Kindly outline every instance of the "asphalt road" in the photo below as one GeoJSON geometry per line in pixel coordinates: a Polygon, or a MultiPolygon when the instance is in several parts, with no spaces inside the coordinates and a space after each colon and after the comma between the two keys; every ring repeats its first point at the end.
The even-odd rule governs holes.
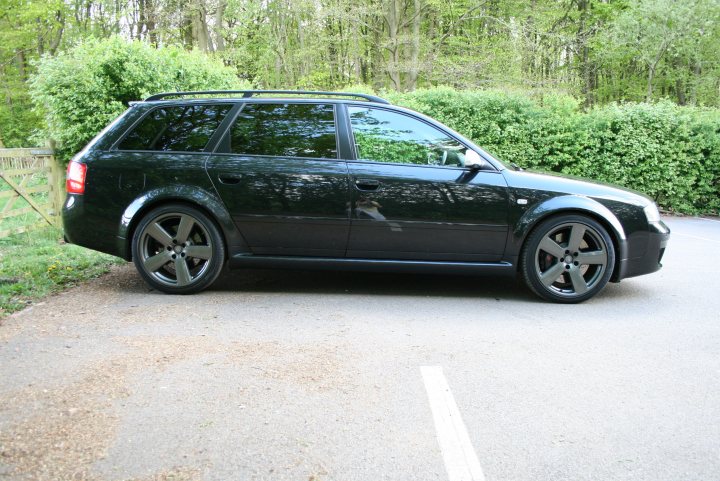
{"type": "Polygon", "coordinates": [[[515,480],[719,480],[720,468],[720,221],[673,217],[667,221],[673,232],[661,272],[609,285],[597,298],[580,305],[565,306],[542,302],[512,281],[482,278],[313,272],[238,271],[225,275],[213,289],[196,296],[172,297],[148,290],[130,264],[4,320],[0,330],[0,478],[10,480],[42,479],[143,480],[452,480],[460,479],[515,480]],[[446,470],[453,433],[481,472],[464,476],[446,470]],[[453,429],[443,428],[435,401],[454,404],[453,429]],[[435,400],[425,375],[440,372],[448,387],[435,400]]]}

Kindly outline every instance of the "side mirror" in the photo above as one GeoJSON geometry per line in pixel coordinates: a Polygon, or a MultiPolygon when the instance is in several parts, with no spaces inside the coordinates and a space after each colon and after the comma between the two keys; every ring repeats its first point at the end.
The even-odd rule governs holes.
{"type": "Polygon", "coordinates": [[[465,153],[465,167],[472,171],[476,171],[482,169],[485,165],[485,161],[476,151],[469,149],[465,153]]]}

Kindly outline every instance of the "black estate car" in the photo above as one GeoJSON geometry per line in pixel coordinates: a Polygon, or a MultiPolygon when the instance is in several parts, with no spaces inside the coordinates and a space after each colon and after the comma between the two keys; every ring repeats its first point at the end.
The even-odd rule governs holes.
{"type": "Polygon", "coordinates": [[[669,235],[655,204],[646,197],[618,188],[508,168],[465,137],[428,117],[370,95],[326,92],[230,91],[157,94],[133,105],[74,157],[67,168],[67,197],[63,213],[67,241],[133,261],[149,285],[166,293],[190,294],[208,288],[228,260],[231,267],[277,267],[404,271],[411,272],[519,274],[533,292],[548,300],[567,303],[583,301],[598,293],[608,282],[658,271],[669,235]]]}

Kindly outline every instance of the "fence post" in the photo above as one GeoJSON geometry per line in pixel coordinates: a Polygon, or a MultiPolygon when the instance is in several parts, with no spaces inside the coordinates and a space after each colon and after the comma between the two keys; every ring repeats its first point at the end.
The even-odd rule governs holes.
{"type": "MultiPolygon", "coordinates": [[[[50,196],[50,200],[52,212],[55,221],[55,225],[62,230],[62,220],[61,213],[65,195],[65,172],[62,165],[53,152],[49,159],[50,167],[50,174],[49,183],[51,187],[50,196]]],[[[52,145],[47,144],[49,148],[52,145]]]]}

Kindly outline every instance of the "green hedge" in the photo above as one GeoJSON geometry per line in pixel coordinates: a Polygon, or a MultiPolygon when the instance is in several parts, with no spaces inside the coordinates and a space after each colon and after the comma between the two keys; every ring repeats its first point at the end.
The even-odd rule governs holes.
{"type": "Polygon", "coordinates": [[[386,95],[392,102],[423,112],[454,128],[506,162],[534,169],[558,172],[621,185],[640,191],[654,198],[664,209],[684,213],[717,213],[720,209],[720,110],[682,107],[669,102],[612,104],[583,112],[575,99],[562,96],[549,96],[536,100],[524,95],[493,91],[457,91],[447,88],[436,88],[409,93],[386,95]]]}
{"type": "Polygon", "coordinates": [[[54,57],[46,56],[40,60],[37,71],[31,82],[31,95],[36,106],[44,115],[48,131],[41,133],[58,142],[59,156],[66,160],[79,150],[112,120],[126,109],[129,101],[140,100],[154,93],[168,91],[241,88],[234,69],[227,67],[220,61],[198,52],[189,52],[176,48],[164,48],[156,49],[142,42],[129,42],[118,37],[104,40],[91,40],[54,57]]]}
{"type": "MultiPolygon", "coordinates": [[[[538,99],[521,94],[493,91],[458,91],[448,88],[434,88],[407,93],[393,93],[386,95],[392,102],[423,112],[451,126],[505,161],[529,168],[559,172],[622,185],[641,191],[654,198],[664,209],[687,213],[710,213],[720,211],[720,110],[683,107],[668,102],[613,104],[583,112],[577,100],[563,95],[546,95],[538,99]]],[[[38,65],[38,72],[33,79],[31,93],[36,106],[44,115],[48,130],[44,134],[59,142],[60,156],[66,160],[127,107],[127,103],[160,91],[242,88],[232,69],[205,55],[172,48],[155,49],[143,43],[112,39],[88,42],[55,57],[44,57],[38,65]]],[[[371,92],[366,86],[352,86],[349,90],[371,92]]]]}

